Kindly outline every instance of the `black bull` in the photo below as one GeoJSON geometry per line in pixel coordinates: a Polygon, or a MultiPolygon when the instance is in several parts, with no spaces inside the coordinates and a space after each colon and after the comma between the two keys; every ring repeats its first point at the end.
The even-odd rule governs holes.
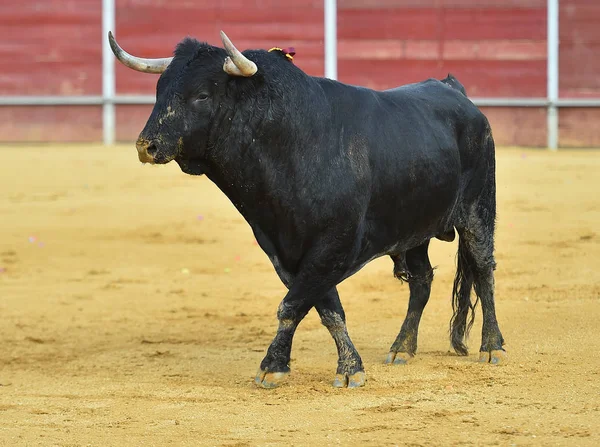
{"type": "Polygon", "coordinates": [[[427,253],[430,239],[454,240],[455,229],[459,236],[456,276],[453,291],[453,315],[450,328],[452,346],[459,355],[467,355],[465,341],[473,321],[475,306],[480,299],[484,310],[480,362],[500,363],[504,360],[503,339],[497,323],[494,304],[495,148],[488,120],[467,97],[461,84],[452,75],[440,82],[433,79],[384,91],[376,91],[304,74],[283,51],[248,50],[241,54],[222,33],[224,49],[186,38],[177,47],[171,59],[141,59],[124,52],[109,35],[114,53],[124,64],[139,71],[159,73],[155,107],[136,145],[142,162],[166,163],[174,159],[186,174],[205,174],[220,188],[249,223],[261,248],[266,252],[288,291],[278,308],[279,329],[259,368],[255,383],[264,387],[276,387],[288,372],[294,330],[313,306],[336,343],[339,358],[334,387],[357,387],[365,384],[363,363],[348,334],[336,286],[372,260],[387,254],[394,262],[394,275],[409,283],[410,295],[407,316],[385,362],[403,364],[416,353],[419,320],[430,295],[433,272],[427,253]],[[471,288],[477,293],[474,304],[471,300],[471,288]]]}

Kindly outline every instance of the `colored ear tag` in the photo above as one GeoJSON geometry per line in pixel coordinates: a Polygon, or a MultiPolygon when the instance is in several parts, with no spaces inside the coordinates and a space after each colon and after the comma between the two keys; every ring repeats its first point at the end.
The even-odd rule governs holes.
{"type": "Polygon", "coordinates": [[[295,51],[294,47],[290,47],[284,48],[275,47],[268,50],[269,52],[276,51],[281,51],[289,60],[293,62],[293,59],[295,55],[295,51]]]}

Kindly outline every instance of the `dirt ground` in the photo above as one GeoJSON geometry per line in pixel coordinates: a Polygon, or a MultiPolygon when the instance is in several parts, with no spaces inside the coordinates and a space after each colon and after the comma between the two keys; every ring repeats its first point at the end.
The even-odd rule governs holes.
{"type": "Polygon", "coordinates": [[[470,341],[471,355],[461,358],[449,352],[448,328],[456,243],[432,242],[431,259],[437,267],[432,296],[421,323],[418,354],[408,366],[389,366],[382,363],[407,311],[408,287],[393,278],[390,259],[377,259],[339,287],[351,335],[363,358],[368,378],[366,388],[353,390],[331,388],[337,362],[334,343],[313,310],[301,325],[295,338],[291,374],[281,389],[257,389],[251,381],[278,325],[274,314],[285,290],[243,219],[209,179],[183,175],[176,165],[140,167],[132,145],[105,148],[101,146],[0,146],[0,445],[115,446],[213,445],[217,446],[292,445],[600,445],[600,199],[600,152],[498,149],[497,311],[511,362],[498,367],[476,363],[482,318],[480,308],[470,341]]]}

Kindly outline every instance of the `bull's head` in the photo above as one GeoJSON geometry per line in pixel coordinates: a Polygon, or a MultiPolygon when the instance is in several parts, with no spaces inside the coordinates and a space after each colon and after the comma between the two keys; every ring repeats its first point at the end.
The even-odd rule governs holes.
{"type": "Polygon", "coordinates": [[[258,71],[257,65],[237,50],[226,35],[221,32],[224,49],[200,43],[191,39],[186,39],[179,44],[173,57],[156,59],[149,59],[133,56],[122,49],[117,43],[110,32],[108,37],[113,53],[126,66],[139,72],[161,74],[157,84],[156,103],[150,116],[136,143],[139,160],[144,163],[161,164],[176,160],[185,172],[200,174],[203,169],[191,166],[202,158],[207,147],[210,143],[211,129],[224,123],[219,123],[219,119],[223,119],[221,108],[232,109],[222,102],[226,96],[226,84],[231,77],[251,77],[258,71]]]}

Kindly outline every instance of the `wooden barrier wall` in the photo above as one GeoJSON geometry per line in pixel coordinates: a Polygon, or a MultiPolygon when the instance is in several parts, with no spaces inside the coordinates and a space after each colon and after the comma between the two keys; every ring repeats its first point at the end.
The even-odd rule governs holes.
{"type": "MultiPolygon", "coordinates": [[[[338,72],[340,81],[381,89],[434,77],[441,78],[451,71],[465,85],[471,97],[546,97],[546,0],[338,0],[338,72]]],[[[324,70],[323,0],[236,0],[224,1],[160,0],[116,0],[116,33],[123,47],[134,54],[150,57],[168,56],[181,38],[189,35],[219,46],[219,30],[224,29],[239,48],[296,47],[295,62],[309,74],[321,76],[324,70]]],[[[101,67],[101,0],[4,0],[0,6],[0,28],[4,37],[0,40],[0,95],[100,95],[102,90],[101,67]]],[[[600,3],[596,0],[560,0],[560,97],[600,97],[600,3]]],[[[102,137],[101,106],[0,106],[0,141],[100,141],[102,137]]],[[[541,108],[511,108],[483,108],[490,119],[498,144],[546,146],[546,111],[541,108]]],[[[600,118],[600,109],[560,109],[560,146],[600,146],[600,132],[595,124],[600,118]]],[[[119,105],[117,109],[117,139],[134,140],[144,124],[152,106],[119,105]]],[[[154,94],[157,76],[134,73],[117,63],[116,86],[118,94],[154,94]]]]}

